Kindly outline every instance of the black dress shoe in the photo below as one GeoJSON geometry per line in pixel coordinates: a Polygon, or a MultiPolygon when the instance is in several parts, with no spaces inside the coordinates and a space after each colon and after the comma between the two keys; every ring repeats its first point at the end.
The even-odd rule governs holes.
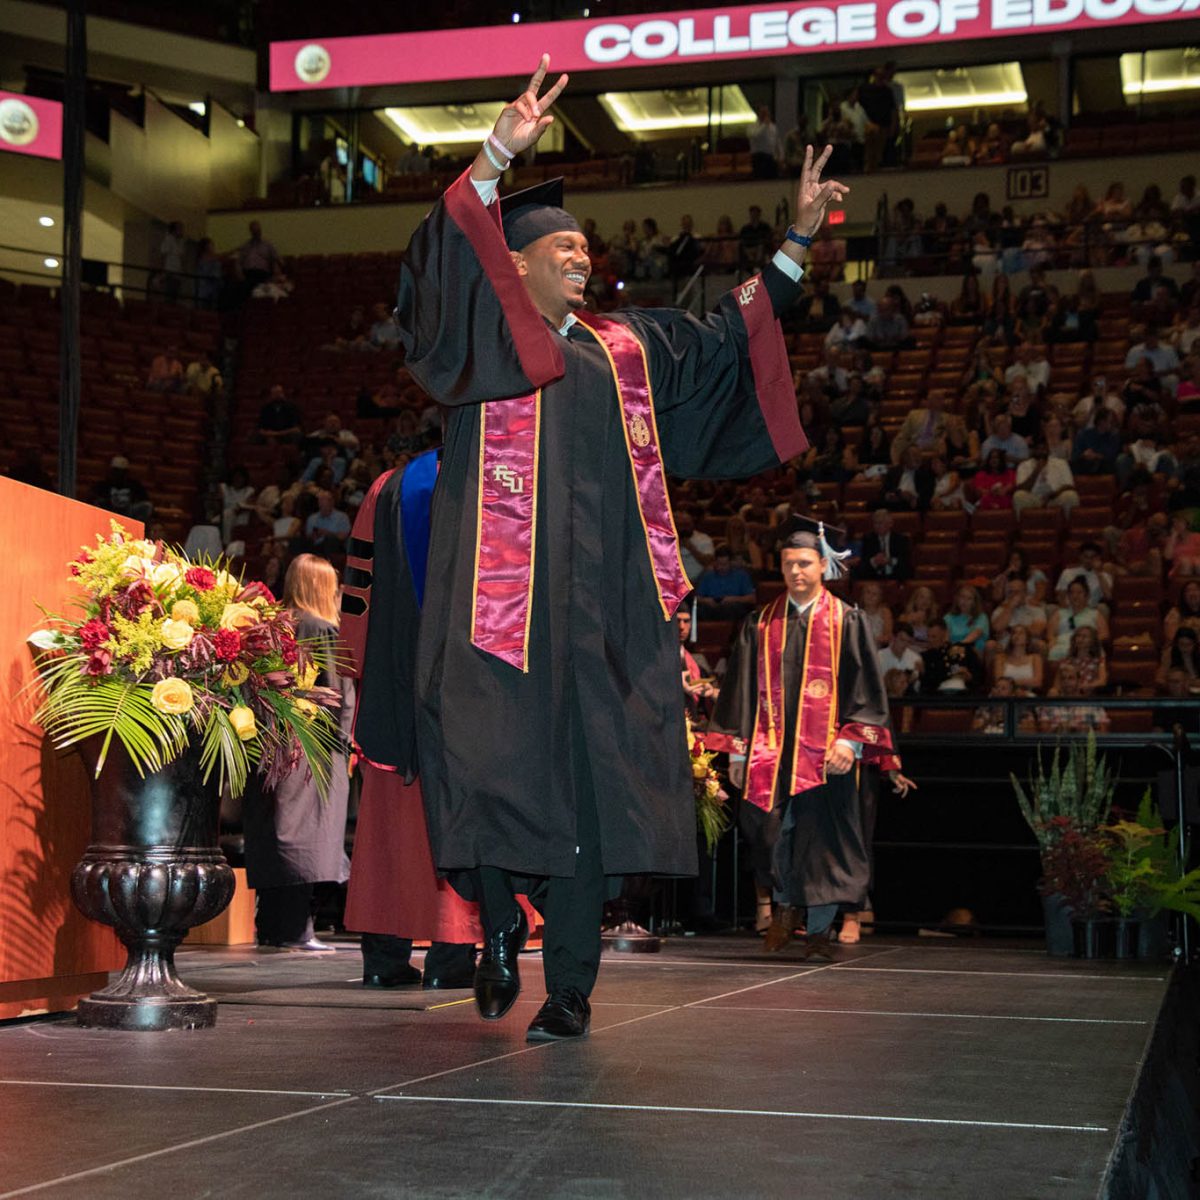
{"type": "Polygon", "coordinates": [[[471,966],[437,975],[426,972],[422,982],[422,988],[427,989],[459,990],[473,988],[475,980],[475,966],[471,966]]]}
{"type": "Polygon", "coordinates": [[[517,920],[513,925],[495,932],[485,939],[482,954],[473,976],[475,1001],[480,1015],[484,1020],[499,1020],[508,1012],[520,994],[520,981],[518,969],[518,958],[530,933],[523,909],[518,908],[517,920]]]}
{"type": "Polygon", "coordinates": [[[526,1041],[533,1042],[555,1041],[587,1037],[590,1024],[590,1006],[586,997],[574,988],[555,989],[547,999],[529,1026],[526,1041]]]}
{"type": "Polygon", "coordinates": [[[385,989],[418,986],[422,981],[421,971],[410,965],[401,965],[388,974],[376,973],[364,974],[363,981],[363,987],[385,989]]]}

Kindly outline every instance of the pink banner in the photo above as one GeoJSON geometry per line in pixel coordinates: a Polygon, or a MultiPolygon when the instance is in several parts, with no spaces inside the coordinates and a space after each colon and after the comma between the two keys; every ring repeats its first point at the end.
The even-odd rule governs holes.
{"type": "Polygon", "coordinates": [[[62,105],[57,102],[30,96],[0,91],[0,150],[59,160],[62,155],[62,105]]]}
{"type": "Polygon", "coordinates": [[[1200,11],[1200,0],[831,0],[827,3],[782,3],[601,19],[506,25],[397,34],[273,42],[270,48],[270,89],[281,91],[528,76],[544,51],[550,54],[552,71],[580,72],[629,67],[776,56],[981,39],[1020,34],[1049,33],[1185,19],[1200,11]]]}

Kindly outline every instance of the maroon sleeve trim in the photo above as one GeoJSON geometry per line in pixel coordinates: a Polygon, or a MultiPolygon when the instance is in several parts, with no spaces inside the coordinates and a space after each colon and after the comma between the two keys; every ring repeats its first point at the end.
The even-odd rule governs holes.
{"type": "Polygon", "coordinates": [[[790,365],[780,323],[775,316],[770,298],[761,276],[756,275],[734,289],[732,293],[747,329],[750,359],[758,402],[777,457],[784,462],[804,452],[810,445],[800,423],[790,365]]]}
{"type": "Polygon", "coordinates": [[[498,203],[488,206],[483,205],[470,179],[468,169],[444,193],[444,204],[449,215],[467,237],[504,310],[522,369],[534,390],[561,377],[565,371],[562,355],[554,341],[555,336],[533,304],[513,264],[502,236],[498,203]]]}

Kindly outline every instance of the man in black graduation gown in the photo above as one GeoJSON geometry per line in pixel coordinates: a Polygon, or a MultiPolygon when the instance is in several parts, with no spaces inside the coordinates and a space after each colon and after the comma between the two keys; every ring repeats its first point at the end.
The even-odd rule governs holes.
{"type": "Polygon", "coordinates": [[[765,948],[776,952],[788,945],[802,909],[807,909],[805,957],[829,957],[830,929],[839,908],[855,912],[869,891],[870,854],[862,808],[860,769],[871,759],[890,772],[900,770],[892,746],[886,695],[871,632],[860,611],[846,605],[823,587],[831,555],[823,535],[800,530],[785,538],[779,555],[787,592],[743,622],[710,727],[744,739],[748,751],[743,809],[756,859],[756,876],[770,878],[775,906],[765,948]]]}
{"type": "Polygon", "coordinates": [[[545,55],[525,94],[506,107],[471,169],[452,185],[416,231],[406,253],[396,309],[410,373],[447,409],[446,445],[434,504],[427,590],[416,668],[418,745],[434,861],[464,893],[478,898],[486,937],[474,991],[484,1019],[503,1017],[518,995],[517,956],[528,932],[513,891],[525,891],[543,913],[547,1001],[528,1029],[531,1041],[587,1034],[590,994],[599,965],[601,910],[611,877],[643,872],[690,876],[696,869],[694,802],[678,681],[678,642],[671,616],[688,589],[666,498],[665,475],[743,478],[794,457],[805,445],[777,317],[798,295],[804,249],[843,186],[818,179],[828,151],[802,175],[796,228],[774,263],[726,296],[703,323],[680,311],[628,309],[609,321],[582,312],[589,269],[586,241],[572,217],[551,203],[508,206],[500,220],[495,186],[508,159],[535,143],[553,119],[545,114],[567,77],[538,99],[549,59],[545,55]]]}

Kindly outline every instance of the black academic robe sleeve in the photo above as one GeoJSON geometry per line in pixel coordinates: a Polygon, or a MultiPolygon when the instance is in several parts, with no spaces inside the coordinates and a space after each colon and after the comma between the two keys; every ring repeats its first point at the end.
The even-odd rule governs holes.
{"type": "Polygon", "coordinates": [[[744,478],[778,465],[802,453],[809,445],[801,426],[785,345],[776,320],[776,305],[785,305],[788,289],[800,289],[777,268],[769,267],[759,276],[723,295],[714,311],[702,321],[683,311],[666,309],[633,309],[617,314],[632,325],[646,346],[663,459],[668,473],[685,478],[744,478]]]}
{"type": "Polygon", "coordinates": [[[498,202],[485,207],[466,172],[444,194],[416,230],[404,255],[395,314],[406,353],[405,366],[429,395],[441,403],[452,406],[525,395],[563,375],[563,360],[553,332],[537,311],[513,265],[500,228],[498,202]]]}
{"type": "Polygon", "coordinates": [[[344,612],[365,623],[365,638],[361,647],[353,646],[351,658],[359,678],[354,738],[366,758],[377,765],[398,770],[411,780],[417,772],[414,683],[416,648],[420,616],[413,580],[404,547],[400,503],[403,471],[394,471],[382,486],[376,499],[371,530],[363,530],[358,521],[348,550],[354,561],[365,565],[348,569],[347,581],[359,598],[359,607],[349,608],[351,587],[343,597],[344,612]]]}
{"type": "Polygon", "coordinates": [[[757,703],[757,627],[759,612],[753,612],[743,620],[730,654],[727,670],[709,725],[709,731],[721,733],[748,741],[752,735],[757,703]]]}

